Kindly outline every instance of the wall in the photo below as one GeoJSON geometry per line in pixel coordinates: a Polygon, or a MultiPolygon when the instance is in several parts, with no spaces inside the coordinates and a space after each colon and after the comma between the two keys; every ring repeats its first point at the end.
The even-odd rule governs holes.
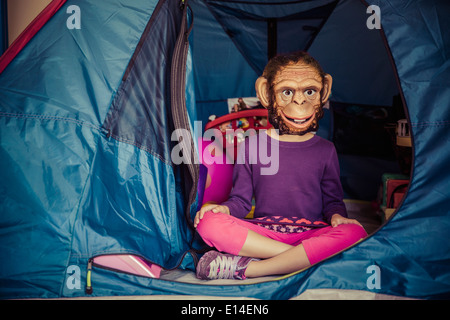
{"type": "Polygon", "coordinates": [[[33,20],[52,0],[8,0],[7,4],[8,14],[8,35],[9,45],[13,44],[12,43],[20,34],[33,20]]]}

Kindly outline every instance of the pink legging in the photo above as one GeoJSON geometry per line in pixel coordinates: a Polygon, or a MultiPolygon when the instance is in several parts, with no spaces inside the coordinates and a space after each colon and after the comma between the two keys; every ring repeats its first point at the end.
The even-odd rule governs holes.
{"type": "Polygon", "coordinates": [[[295,246],[302,244],[306,253],[310,263],[314,264],[350,246],[361,239],[367,236],[366,231],[361,226],[354,224],[342,224],[336,227],[326,227],[314,229],[300,233],[285,234],[269,230],[265,228],[223,213],[213,213],[211,211],[204,213],[204,216],[198,225],[197,230],[204,241],[210,246],[214,247],[220,251],[236,255],[238,255],[243,246],[248,234],[248,229],[274,240],[295,246]]]}

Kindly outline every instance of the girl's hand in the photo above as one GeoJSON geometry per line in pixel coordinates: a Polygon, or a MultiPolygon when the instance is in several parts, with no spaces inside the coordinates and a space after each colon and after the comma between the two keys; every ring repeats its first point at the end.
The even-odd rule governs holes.
{"type": "Polygon", "coordinates": [[[196,228],[200,221],[203,217],[206,212],[211,211],[214,213],[220,213],[218,212],[224,213],[230,215],[230,211],[228,207],[224,205],[212,204],[206,204],[198,211],[194,219],[194,227],[196,228]]]}
{"type": "Polygon", "coordinates": [[[346,218],[342,216],[339,214],[334,214],[331,219],[331,223],[332,227],[335,227],[341,224],[356,224],[362,226],[357,220],[353,219],[346,218]]]}

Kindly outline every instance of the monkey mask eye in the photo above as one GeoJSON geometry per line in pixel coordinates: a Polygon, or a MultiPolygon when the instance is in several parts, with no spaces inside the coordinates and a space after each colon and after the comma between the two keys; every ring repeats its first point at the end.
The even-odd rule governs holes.
{"type": "Polygon", "coordinates": [[[313,89],[308,89],[304,92],[305,96],[309,97],[313,97],[316,94],[317,90],[313,89]]]}
{"type": "Polygon", "coordinates": [[[284,97],[288,98],[292,98],[294,95],[294,91],[290,89],[286,89],[282,91],[282,93],[284,96],[284,97]]]}
{"type": "MultiPolygon", "coordinates": [[[[298,93],[295,89],[291,88],[284,88],[278,91],[278,95],[282,103],[285,104],[292,102],[298,93]]],[[[297,100],[299,101],[308,100],[313,100],[316,98],[316,94],[319,90],[315,88],[307,88],[309,89],[302,90],[302,96],[301,100],[297,100]],[[303,97],[306,99],[302,99],[303,97]]]]}

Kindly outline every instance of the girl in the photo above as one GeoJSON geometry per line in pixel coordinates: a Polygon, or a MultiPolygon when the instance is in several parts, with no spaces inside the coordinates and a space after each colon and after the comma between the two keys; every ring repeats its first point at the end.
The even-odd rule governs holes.
{"type": "Polygon", "coordinates": [[[261,77],[256,80],[256,92],[263,106],[268,109],[269,120],[273,128],[247,139],[240,147],[233,175],[233,188],[229,198],[225,203],[204,205],[196,216],[193,222],[203,240],[219,251],[210,251],[201,258],[197,267],[197,277],[201,279],[236,279],[290,273],[312,265],[348,247],[367,235],[362,226],[355,219],[348,219],[339,178],[339,165],[336,151],[332,143],[314,134],[318,127],[318,122],[323,114],[323,105],[327,100],[331,91],[332,79],[311,56],[303,52],[278,56],[270,60],[261,77]],[[255,200],[254,218],[270,220],[284,218],[329,224],[322,228],[315,228],[302,232],[277,232],[243,219],[251,209],[253,196],[255,200]],[[257,158],[255,144],[278,154],[278,172],[264,175],[262,170],[268,166],[257,158]]]}

